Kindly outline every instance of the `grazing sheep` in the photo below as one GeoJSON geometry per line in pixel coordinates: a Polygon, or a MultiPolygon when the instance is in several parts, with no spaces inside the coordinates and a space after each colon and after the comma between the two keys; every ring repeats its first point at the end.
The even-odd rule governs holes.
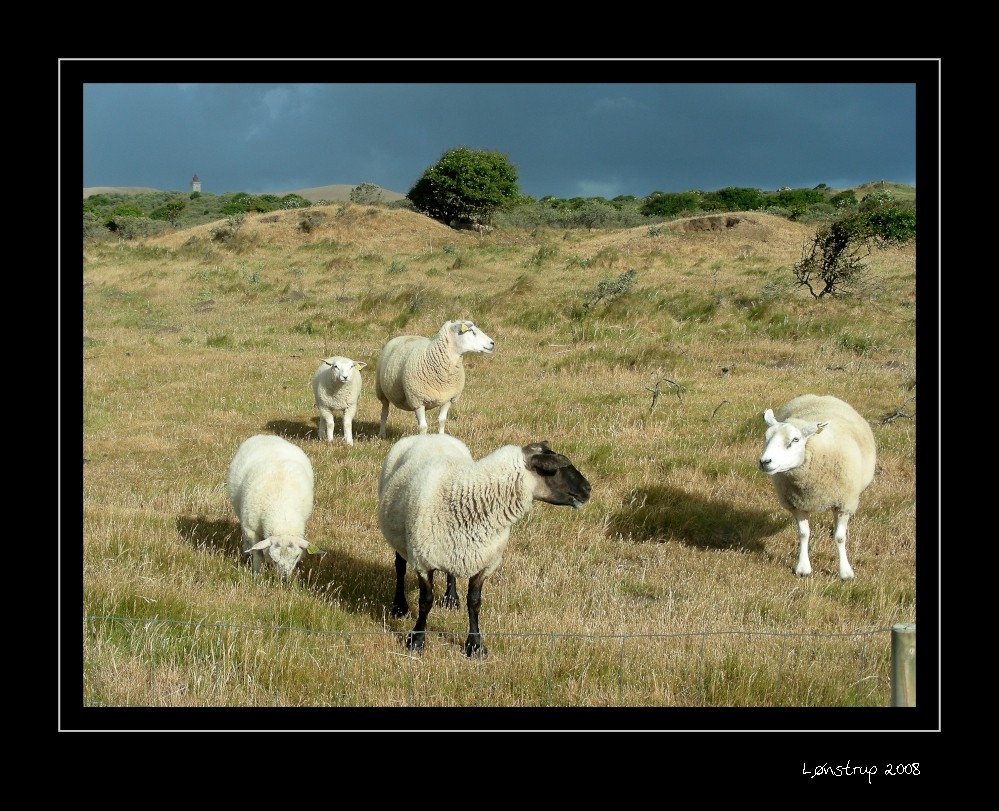
{"type": "Polygon", "coordinates": [[[278,436],[261,434],[250,437],[242,443],[231,461],[226,478],[227,493],[241,524],[244,555],[252,555],[252,572],[258,573],[264,561],[264,549],[284,579],[289,577],[309,544],[304,538],[306,524],[313,510],[314,476],[312,465],[305,453],[297,446],[278,436]]]}
{"type": "Polygon", "coordinates": [[[333,442],[335,425],[334,412],[342,412],[344,442],[349,445],[353,445],[352,430],[352,421],[356,412],[362,385],[360,370],[366,367],[367,363],[340,356],[333,356],[323,360],[312,378],[312,384],[315,405],[319,413],[319,438],[333,442]]]}
{"type": "Polygon", "coordinates": [[[385,438],[390,403],[400,409],[415,412],[419,433],[427,433],[426,409],[440,408],[438,419],[438,433],[444,433],[448,411],[462,393],[465,382],[463,355],[468,352],[493,353],[495,342],[470,320],[446,321],[433,339],[414,335],[398,336],[389,340],[383,347],[377,363],[375,392],[381,404],[380,438],[385,438]]]}
{"type": "Polygon", "coordinates": [[[795,573],[801,577],[812,573],[808,549],[810,533],[809,513],[832,510],[835,517],[835,537],[839,562],[839,577],[845,580],[855,577],[848,559],[846,547],[848,521],[858,508],[860,495],[871,482],[875,473],[876,453],[874,436],[870,426],[849,404],[835,397],[805,394],[790,400],[775,413],[769,408],[763,413],[766,424],[765,445],[759,460],[759,469],[771,476],[780,504],[791,513],[798,527],[799,553],[795,573]]]}
{"type": "Polygon", "coordinates": [[[529,511],[534,501],[580,508],[589,500],[591,485],[566,457],[551,450],[546,442],[503,446],[476,462],[465,444],[448,434],[412,435],[396,441],[385,459],[379,480],[378,497],[379,526],[388,544],[395,550],[396,588],[391,614],[402,617],[410,610],[403,590],[407,561],[419,578],[419,615],[415,626],[406,638],[406,648],[415,652],[423,651],[428,616],[433,604],[433,572],[440,570],[452,576],[469,577],[466,603],[470,627],[463,651],[469,657],[486,657],[478,622],[483,581],[499,568],[512,525],[529,511]]]}

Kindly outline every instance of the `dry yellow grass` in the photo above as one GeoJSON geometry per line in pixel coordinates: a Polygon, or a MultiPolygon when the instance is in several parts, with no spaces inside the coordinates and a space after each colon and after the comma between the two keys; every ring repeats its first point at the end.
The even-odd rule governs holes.
{"type": "MultiPolygon", "coordinates": [[[[550,708],[887,707],[890,689],[889,630],[894,623],[914,621],[916,606],[915,260],[913,248],[876,253],[870,263],[880,287],[865,299],[817,301],[789,287],[790,268],[814,227],[752,212],[724,232],[690,232],[680,222],[655,235],[646,227],[606,232],[456,232],[413,212],[354,205],[250,215],[230,243],[212,242],[212,225],[165,234],[140,243],[84,248],[83,704],[88,707],[546,707],[550,708]],[[502,444],[546,439],[575,462],[593,484],[593,501],[578,513],[539,504],[514,530],[503,566],[483,591],[482,630],[491,655],[483,664],[463,658],[466,613],[433,609],[426,652],[415,660],[399,644],[413,619],[391,619],[392,557],[375,519],[377,476],[389,442],[414,430],[413,415],[392,410],[387,442],[377,440],[379,410],[372,384],[378,349],[394,333],[433,334],[446,318],[471,317],[498,341],[495,355],[467,358],[468,384],[447,428],[480,457],[502,444]],[[806,390],[832,393],[849,401],[873,423],[880,454],[877,474],[849,528],[855,582],[839,582],[828,515],[813,521],[812,578],[794,578],[795,530],[755,463],[762,444],[763,412],[806,390]],[[317,498],[309,532],[324,553],[309,559],[292,585],[254,577],[238,563],[239,530],[221,485],[230,456],[245,436],[263,432],[282,434],[306,449],[316,470],[317,498]],[[354,427],[355,447],[318,442],[309,382],[319,357],[340,353],[371,364],[354,427]],[[631,267],[638,272],[631,292],[582,316],[579,306],[602,278],[615,278],[631,267]]],[[[673,725],[655,714],[631,727],[673,725]]],[[[934,558],[936,538],[919,551],[934,558]]]]}

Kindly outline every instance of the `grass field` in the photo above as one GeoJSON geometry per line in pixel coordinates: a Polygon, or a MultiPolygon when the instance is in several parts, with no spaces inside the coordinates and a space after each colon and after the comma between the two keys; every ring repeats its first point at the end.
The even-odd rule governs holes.
{"type": "MultiPolygon", "coordinates": [[[[678,223],[614,231],[457,232],[410,211],[341,204],[248,217],[236,234],[220,240],[207,225],[138,242],[85,244],[83,276],[82,687],[78,700],[94,726],[121,710],[225,708],[251,713],[235,723],[267,726],[259,708],[323,709],[322,727],[403,725],[384,711],[394,708],[527,708],[582,715],[534,715],[520,725],[602,727],[599,709],[650,711],[615,723],[634,728],[717,727],[716,710],[780,711],[782,716],[722,716],[721,726],[808,726],[807,711],[839,709],[823,726],[853,726],[857,709],[874,710],[875,729],[912,728],[890,708],[890,628],[916,619],[916,272],[914,247],[874,252],[869,259],[871,283],[862,297],[816,300],[792,284],[791,269],[815,227],[754,212],[738,215],[733,227],[703,231],[678,223]],[[538,504],[513,530],[502,568],[483,587],[482,631],[491,655],[481,662],[463,656],[466,612],[433,608],[424,655],[409,656],[400,642],[416,618],[392,618],[393,556],[378,530],[375,510],[378,472],[390,442],[416,431],[414,415],[392,409],[387,440],[379,440],[374,373],[381,344],[398,333],[431,335],[449,318],[471,318],[498,342],[493,356],[466,356],[467,386],[447,426],[479,458],[501,445],[545,440],[575,463],[593,485],[592,501],[579,512],[538,504]],[[850,402],[872,424],[879,451],[877,473],[848,529],[854,581],[838,580],[830,514],[813,517],[812,577],[793,576],[797,548],[794,524],[756,464],[765,428],[762,413],[803,392],[834,394],[850,402]],[[239,558],[240,530],[224,491],[225,468],[240,442],[255,433],[278,433],[306,450],[316,471],[316,503],[306,536],[320,548],[288,584],[267,573],[255,578],[239,558]],[[368,362],[352,446],[318,441],[310,380],[321,358],[336,354],[368,362]],[[633,269],[630,287],[591,303],[633,269]]],[[[935,571],[938,537],[921,534],[920,556],[935,571]]],[[[416,580],[410,573],[409,602],[416,605],[416,580]]],[[[197,714],[184,725],[214,724],[197,714]]]]}

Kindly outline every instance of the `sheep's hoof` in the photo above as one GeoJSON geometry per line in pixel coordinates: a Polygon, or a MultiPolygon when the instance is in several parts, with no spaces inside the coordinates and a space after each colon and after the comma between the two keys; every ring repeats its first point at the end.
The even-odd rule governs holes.
{"type": "Polygon", "coordinates": [[[398,605],[400,604],[393,604],[390,610],[391,616],[396,617],[402,617],[408,615],[409,611],[409,606],[406,604],[398,605]]]}
{"type": "Polygon", "coordinates": [[[411,652],[417,654],[421,654],[423,651],[425,639],[425,635],[422,633],[410,632],[406,638],[405,647],[411,652]]]}
{"type": "Polygon", "coordinates": [[[440,597],[439,602],[440,606],[447,609],[457,609],[461,607],[460,599],[456,596],[445,593],[445,594],[440,597]]]}

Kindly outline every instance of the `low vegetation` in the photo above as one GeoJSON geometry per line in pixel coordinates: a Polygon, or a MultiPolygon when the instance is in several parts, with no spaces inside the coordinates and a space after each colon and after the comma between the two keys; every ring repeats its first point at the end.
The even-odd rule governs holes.
{"type": "MultiPolygon", "coordinates": [[[[890,705],[890,628],[916,616],[916,278],[914,244],[872,244],[865,262],[874,283],[847,295],[816,298],[798,284],[794,268],[822,225],[754,209],[714,224],[680,215],[623,227],[574,228],[496,218],[489,234],[458,231],[405,208],[353,203],[220,214],[209,222],[184,228],[183,215],[156,233],[83,241],[83,706],[88,707],[437,707],[852,708],[890,705]],[[384,340],[399,333],[430,335],[451,318],[471,318],[497,341],[494,355],[468,357],[466,388],[447,425],[479,457],[502,445],[544,440],[573,460],[593,486],[591,502],[579,511],[537,508],[513,530],[503,566],[491,579],[481,608],[490,657],[472,662],[463,653],[467,614],[437,608],[423,656],[408,656],[402,642],[413,618],[393,618],[394,555],[379,533],[375,510],[378,472],[391,442],[415,430],[415,420],[391,420],[387,440],[378,440],[379,408],[368,373],[353,426],[355,444],[320,442],[310,380],[320,359],[339,354],[374,365],[384,340]],[[795,578],[796,531],[757,464],[765,428],[763,412],[803,392],[831,393],[848,401],[872,424],[879,451],[877,474],[849,528],[854,581],[840,581],[829,515],[812,522],[811,578],[795,578]],[[314,465],[316,502],[307,537],[318,547],[288,584],[268,573],[255,577],[240,559],[240,530],[225,496],[224,473],[239,443],[255,433],[279,434],[304,449],[314,465]]],[[[930,561],[936,540],[928,536],[919,551],[930,561]]],[[[636,725],[672,726],[652,714],[636,725]]]]}

